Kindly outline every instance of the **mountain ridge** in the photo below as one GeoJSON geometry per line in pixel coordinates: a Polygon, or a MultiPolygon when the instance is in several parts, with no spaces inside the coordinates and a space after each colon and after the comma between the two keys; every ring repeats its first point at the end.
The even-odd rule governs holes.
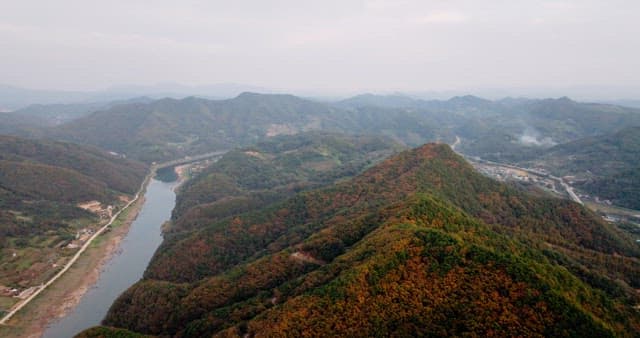
{"type": "Polygon", "coordinates": [[[629,239],[574,202],[532,196],[482,176],[447,146],[430,144],[391,157],[350,180],[316,190],[304,192],[274,206],[233,216],[177,234],[172,248],[165,245],[162,255],[174,255],[173,260],[152,262],[144,279],[116,300],[104,324],[147,334],[189,336],[327,333],[348,335],[357,332],[409,334],[490,334],[591,335],[613,336],[640,327],[640,319],[631,306],[639,301],[637,295],[640,249],[629,239]],[[483,324],[496,322],[495,313],[503,313],[499,328],[483,324]],[[168,275],[149,274],[155,267],[172,273],[168,275]],[[446,291],[451,301],[443,303],[441,289],[446,291]],[[140,307],[153,308],[153,313],[140,312],[140,307]],[[620,255],[619,264],[609,258],[620,255]],[[199,273],[185,278],[195,268],[199,273]]]}

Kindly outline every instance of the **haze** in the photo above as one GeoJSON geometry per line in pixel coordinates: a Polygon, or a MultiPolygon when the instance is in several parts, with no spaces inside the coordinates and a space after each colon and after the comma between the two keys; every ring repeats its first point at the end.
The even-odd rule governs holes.
{"type": "Polygon", "coordinates": [[[454,90],[464,88],[550,88],[602,86],[619,89],[618,96],[630,96],[640,85],[640,19],[640,2],[632,1],[341,1],[60,1],[3,1],[0,7],[0,82],[17,86],[42,89],[93,90],[127,84],[181,83],[191,85],[234,82],[282,90],[309,90],[325,92],[454,90]]]}

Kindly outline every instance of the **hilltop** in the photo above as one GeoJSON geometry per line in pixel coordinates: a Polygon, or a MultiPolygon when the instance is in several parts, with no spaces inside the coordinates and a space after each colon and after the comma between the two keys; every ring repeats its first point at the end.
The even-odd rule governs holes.
{"type": "MultiPolygon", "coordinates": [[[[351,179],[301,193],[277,203],[221,219],[203,220],[174,234],[151,263],[144,279],[132,287],[115,302],[103,324],[145,334],[189,336],[298,335],[313,334],[342,336],[379,334],[412,335],[532,335],[625,336],[640,329],[640,317],[634,307],[639,300],[636,290],[640,285],[640,248],[626,236],[579,205],[567,201],[531,195],[478,174],[446,145],[429,144],[391,157],[351,179]]],[[[108,327],[87,331],[109,333],[108,327]]]]}

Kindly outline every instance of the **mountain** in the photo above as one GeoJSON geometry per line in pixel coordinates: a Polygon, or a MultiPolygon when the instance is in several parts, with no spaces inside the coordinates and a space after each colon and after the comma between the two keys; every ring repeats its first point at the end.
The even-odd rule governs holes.
{"type": "Polygon", "coordinates": [[[357,174],[365,168],[402,149],[400,145],[382,136],[350,135],[320,132],[305,132],[296,135],[278,136],[248,147],[231,151],[194,178],[182,186],[173,211],[173,219],[181,219],[174,227],[183,229],[204,219],[210,221],[212,217],[223,218],[231,213],[250,210],[291,196],[297,192],[328,184],[337,180],[357,174]]]}
{"type": "Polygon", "coordinates": [[[137,96],[148,96],[158,98],[164,97],[177,98],[182,98],[191,96],[195,96],[207,98],[232,98],[244,92],[255,92],[270,93],[275,91],[268,88],[250,85],[235,83],[222,83],[202,85],[185,85],[174,83],[164,83],[153,85],[139,85],[117,86],[108,88],[105,92],[112,95],[117,94],[130,96],[134,94],[137,96]]]}
{"type": "Polygon", "coordinates": [[[7,135],[12,135],[24,137],[42,137],[44,133],[44,129],[69,122],[78,118],[89,115],[93,112],[110,108],[117,105],[124,104],[150,102],[153,100],[145,97],[138,97],[125,100],[104,102],[81,103],[69,104],[35,104],[10,112],[0,113],[0,134],[7,135]]]}
{"type": "Polygon", "coordinates": [[[179,100],[167,98],[150,102],[118,105],[50,128],[39,129],[36,134],[41,137],[97,146],[149,163],[252,144],[257,141],[278,135],[291,134],[312,130],[360,134],[382,134],[408,146],[415,146],[430,141],[453,143],[457,135],[462,141],[457,149],[469,155],[500,161],[514,162],[534,157],[544,150],[554,145],[614,131],[625,126],[640,125],[640,110],[610,105],[578,103],[566,98],[542,100],[517,99],[492,101],[472,96],[454,97],[448,100],[434,100],[428,101],[399,96],[385,96],[365,95],[335,103],[326,103],[309,100],[290,95],[244,93],[232,99],[214,100],[191,97],[179,100]]]}
{"type": "Polygon", "coordinates": [[[164,99],[147,104],[136,104],[117,106],[65,124],[51,130],[49,137],[80,143],[87,143],[107,149],[149,162],[171,159],[186,155],[229,149],[239,145],[252,143],[262,137],[293,133],[303,130],[320,128],[323,121],[316,116],[332,115],[331,110],[326,106],[287,95],[260,95],[246,93],[231,100],[214,101],[192,97],[180,100],[164,99]]]}
{"type": "Polygon", "coordinates": [[[406,336],[425,335],[452,336],[471,335],[528,336],[631,336],[640,329],[640,316],[634,308],[640,300],[636,290],[640,285],[640,247],[618,230],[574,202],[532,195],[480,175],[446,145],[430,144],[393,156],[353,178],[310,191],[301,192],[286,200],[221,219],[201,220],[192,227],[168,235],[142,279],[117,299],[104,322],[106,327],[92,329],[78,336],[130,334],[134,333],[188,337],[215,336],[295,336],[316,335],[355,336],[387,335],[406,336]]]}
{"type": "Polygon", "coordinates": [[[441,132],[437,136],[450,142],[456,135],[463,139],[458,149],[466,154],[497,161],[514,162],[533,158],[555,145],[573,141],[583,138],[611,133],[630,126],[640,126],[640,109],[604,104],[576,102],[566,97],[555,99],[540,99],[510,98],[492,101],[469,95],[454,97],[448,100],[422,100],[405,96],[393,95],[388,96],[365,94],[335,103],[339,107],[364,112],[374,109],[384,109],[418,117],[418,122],[435,127],[441,132]]]}
{"type": "Polygon", "coordinates": [[[399,141],[414,142],[434,138],[435,129],[427,126],[415,116],[409,116],[403,112],[376,111],[358,112],[343,111],[323,103],[303,99],[289,95],[269,95],[245,93],[233,99],[225,100],[209,100],[192,97],[180,100],[165,99],[146,104],[119,105],[108,110],[98,112],[45,131],[46,137],[78,143],[94,145],[148,162],[172,159],[183,156],[233,148],[240,145],[248,145],[267,137],[290,134],[311,130],[344,131],[355,133],[380,132],[399,141]]]}
{"type": "Polygon", "coordinates": [[[12,135],[24,137],[31,137],[37,135],[40,129],[49,125],[47,120],[37,116],[17,114],[17,113],[8,112],[6,113],[0,113],[0,135],[12,135]]]}
{"type": "Polygon", "coordinates": [[[37,125],[40,127],[60,125],[78,118],[86,116],[96,111],[105,110],[118,105],[138,103],[148,103],[154,100],[147,97],[136,97],[131,99],[102,102],[81,103],[69,104],[34,104],[18,110],[11,112],[11,115],[18,116],[23,116],[26,118],[36,118],[42,121],[42,125],[37,125]]]}
{"type": "Polygon", "coordinates": [[[629,127],[614,133],[586,138],[552,147],[533,160],[527,161],[522,164],[529,166],[541,167],[559,176],[570,175],[575,182],[575,186],[602,199],[608,199],[618,205],[634,209],[640,209],[640,127],[629,127]]]}
{"type": "Polygon", "coordinates": [[[402,95],[385,95],[365,94],[361,94],[336,102],[337,106],[348,108],[374,107],[389,108],[412,108],[420,105],[423,101],[421,100],[402,95]]]}
{"type": "Polygon", "coordinates": [[[218,98],[226,98],[236,96],[243,92],[250,91],[270,92],[271,90],[261,87],[241,84],[227,83],[193,86],[174,84],[143,85],[114,86],[103,90],[83,91],[45,90],[30,89],[0,84],[0,112],[18,110],[35,104],[44,105],[71,104],[90,104],[96,102],[107,102],[125,100],[134,97],[151,97],[156,99],[168,97],[177,99],[195,95],[203,97],[218,98]]]}
{"type": "Polygon", "coordinates": [[[501,162],[515,162],[533,158],[553,146],[587,137],[611,133],[628,126],[640,126],[640,110],[612,105],[576,102],[568,98],[538,100],[518,99],[491,101],[474,99],[458,100],[467,104],[466,106],[458,104],[457,108],[452,105],[444,111],[454,112],[448,120],[439,119],[442,124],[451,126],[452,132],[461,137],[462,141],[457,149],[465,154],[501,162]]]}
{"type": "Polygon", "coordinates": [[[38,90],[23,88],[5,85],[0,85],[0,110],[13,110],[22,108],[32,104],[38,103],[43,104],[60,103],[77,102],[82,101],[87,99],[88,93],[73,91],[38,90]]]}
{"type": "Polygon", "coordinates": [[[30,286],[38,284],[21,285],[42,277],[39,271],[51,266],[43,261],[59,258],[60,252],[53,253],[59,245],[72,239],[80,229],[91,223],[97,223],[99,219],[95,214],[84,210],[77,205],[82,202],[97,201],[105,205],[121,205],[121,198],[135,194],[147,173],[147,167],[141,163],[121,158],[94,148],[59,142],[34,140],[8,136],[0,136],[0,253],[0,284],[30,286]]]}
{"type": "Polygon", "coordinates": [[[636,108],[640,108],[640,100],[634,100],[628,99],[626,100],[617,100],[603,101],[602,103],[612,104],[616,105],[629,107],[636,108]]]}

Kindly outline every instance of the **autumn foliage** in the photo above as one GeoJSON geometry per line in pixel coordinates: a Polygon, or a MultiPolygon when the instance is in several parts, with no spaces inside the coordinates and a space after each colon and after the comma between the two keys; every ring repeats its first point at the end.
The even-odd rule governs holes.
{"type": "Polygon", "coordinates": [[[517,189],[483,177],[445,145],[430,144],[390,158],[347,181],[306,192],[250,212],[242,212],[208,222],[204,220],[168,238],[148,269],[145,279],[132,287],[115,302],[103,324],[146,334],[187,337],[218,336],[465,336],[631,336],[640,331],[640,314],[633,308],[639,302],[640,250],[634,242],[577,204],[550,198],[531,196],[517,189]]]}

